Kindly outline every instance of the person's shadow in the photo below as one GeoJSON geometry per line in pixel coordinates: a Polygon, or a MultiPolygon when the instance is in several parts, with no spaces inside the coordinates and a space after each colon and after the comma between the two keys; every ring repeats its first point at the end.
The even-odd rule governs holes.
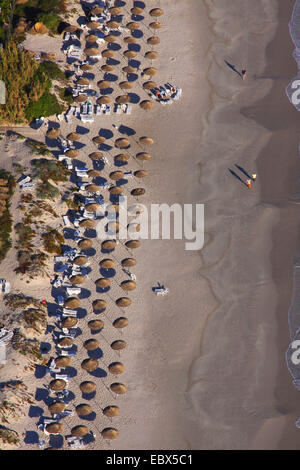
{"type": "Polygon", "coordinates": [[[224,60],[224,61],[229,68],[230,68],[235,72],[242,78],[242,74],[236,69],[234,65],[230,64],[228,61],[224,60]]]}

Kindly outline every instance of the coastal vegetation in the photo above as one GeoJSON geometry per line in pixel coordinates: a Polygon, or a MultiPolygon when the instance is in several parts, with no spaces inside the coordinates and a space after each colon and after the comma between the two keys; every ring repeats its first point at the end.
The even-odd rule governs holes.
{"type": "Polygon", "coordinates": [[[12,245],[11,239],[12,225],[12,218],[9,210],[10,206],[10,198],[12,197],[15,185],[15,180],[13,176],[8,172],[4,170],[0,169],[0,262],[4,259],[8,251],[12,245]]]}

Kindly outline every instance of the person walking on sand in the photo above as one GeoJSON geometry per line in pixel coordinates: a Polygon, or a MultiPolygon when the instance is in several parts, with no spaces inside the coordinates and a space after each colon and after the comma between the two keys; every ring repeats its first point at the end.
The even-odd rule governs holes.
{"type": "Polygon", "coordinates": [[[246,70],[244,69],[242,69],[241,74],[241,78],[244,80],[246,76],[246,70]]]}
{"type": "Polygon", "coordinates": [[[251,189],[251,181],[252,180],[248,179],[247,178],[246,183],[249,189],[251,189]]]}
{"type": "Polygon", "coordinates": [[[257,175],[255,174],[250,175],[252,176],[252,181],[255,182],[257,177],[257,175]]]}

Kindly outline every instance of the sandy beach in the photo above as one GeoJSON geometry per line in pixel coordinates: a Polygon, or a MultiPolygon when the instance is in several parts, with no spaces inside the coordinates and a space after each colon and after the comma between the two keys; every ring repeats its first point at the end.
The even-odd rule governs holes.
{"type": "MultiPolygon", "coordinates": [[[[130,115],[101,116],[88,126],[89,132],[81,135],[80,142],[85,145],[78,160],[92,167],[88,154],[96,150],[90,139],[104,129],[114,132],[111,142],[122,136],[112,125],[127,126],[136,132],[130,139],[132,156],[141,150],[137,138],[146,134],[156,140],[150,151],[154,158],[142,164],[150,176],[137,185],[146,187],[146,194],[138,200],[149,208],[152,203],[180,204],[197,203],[205,205],[205,245],[201,251],[185,251],[184,240],[143,240],[141,247],[130,254],[121,243],[112,254],[118,268],[109,294],[97,294],[94,282],[100,277],[101,241],[93,239],[95,255],[91,257],[90,274],[83,287],[92,294],[82,297],[81,335],[77,339],[78,354],[71,361],[73,373],[68,384],[75,398],[67,406],[72,409],[84,401],[79,386],[84,379],[97,382],[96,398],[89,401],[95,413],[93,421],[81,420],[76,414],[63,420],[65,436],[75,425],[84,424],[94,431],[97,440],[86,449],[130,450],[149,449],[223,449],[298,449],[298,431],[294,424],[299,415],[299,394],[293,386],[284,355],[289,343],[288,314],[292,291],[293,260],[299,255],[297,201],[299,192],[298,169],[298,114],[286,97],[285,88],[297,72],[288,27],[294,1],[198,0],[148,0],[147,11],[155,7],[163,8],[158,60],[153,64],[159,70],[155,79],[158,84],[174,83],[184,91],[181,99],[168,106],[155,105],[154,109],[144,113],[137,104],[130,115]],[[90,301],[102,297],[107,301],[107,309],[101,316],[106,326],[98,336],[101,350],[98,375],[86,374],[80,363],[89,356],[82,344],[92,336],[86,322],[100,316],[93,313],[90,301]],[[125,277],[120,268],[121,259],[132,255],[137,261],[133,271],[137,278],[137,289],[128,295],[132,300],[130,307],[121,311],[114,300],[125,294],[119,286],[125,277]],[[241,169],[250,174],[257,173],[257,180],[250,190],[228,170],[246,179],[241,169]],[[100,436],[105,427],[116,427],[120,433],[117,440],[107,441],[100,436]],[[118,377],[108,373],[108,364],[121,360],[126,371],[118,377]],[[120,315],[129,317],[129,326],[122,331],[114,329],[111,323],[120,315]],[[109,389],[110,383],[119,381],[127,385],[127,394],[117,396],[109,389]],[[120,406],[120,414],[111,420],[101,413],[108,404],[120,406]],[[154,296],[151,287],[162,282],[170,291],[166,297],[154,296]],[[127,347],[118,354],[109,345],[118,338],[126,341],[127,347]],[[245,67],[248,73],[244,81],[225,61],[240,70],[245,67]]],[[[27,431],[19,449],[37,449],[36,439],[45,437],[36,427],[39,416],[48,414],[44,389],[51,376],[38,367],[34,376],[9,361],[1,371],[1,382],[24,374],[24,381],[35,396],[36,402],[27,415],[12,426],[20,435],[27,431]]],[[[12,249],[1,266],[13,289],[38,297],[40,291],[54,310],[53,290],[47,278],[28,285],[13,277],[14,255],[12,249]]],[[[61,38],[27,37],[26,46],[29,50],[56,52],[62,61],[61,38]]],[[[57,320],[49,314],[49,327],[43,341],[51,346],[50,355],[56,357],[51,331],[57,320]]],[[[69,124],[63,121],[59,123],[63,135],[85,125],[75,120],[69,124]]],[[[67,449],[67,444],[60,437],[50,436],[49,445],[67,449]]],[[[138,182],[129,180],[125,190],[132,204],[137,201],[129,194],[138,182]]],[[[147,99],[139,78],[135,92],[147,99]]],[[[148,16],[141,28],[146,38],[150,34],[146,25],[150,20],[148,16]]],[[[116,168],[110,164],[103,172],[105,179],[116,168]]],[[[142,168],[135,159],[128,167],[134,170],[142,168]]],[[[37,132],[37,139],[45,141],[45,129],[37,132]]],[[[143,37],[140,57],[148,47],[143,37]]],[[[134,2],[128,1],[125,8],[131,8],[134,2]]],[[[118,152],[114,147],[109,157],[118,152]]],[[[62,216],[65,207],[58,209],[62,216]]]]}

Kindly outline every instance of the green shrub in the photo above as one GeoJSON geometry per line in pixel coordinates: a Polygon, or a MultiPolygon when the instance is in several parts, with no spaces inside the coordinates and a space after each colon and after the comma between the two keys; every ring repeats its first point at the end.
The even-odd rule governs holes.
{"type": "Polygon", "coordinates": [[[46,117],[51,116],[55,114],[60,114],[65,108],[59,104],[55,95],[51,94],[48,90],[36,101],[30,103],[27,107],[25,111],[26,120],[30,121],[41,118],[42,116],[46,117]]]}
{"type": "Polygon", "coordinates": [[[59,197],[60,193],[58,189],[52,185],[47,181],[45,181],[37,186],[36,190],[36,194],[38,198],[43,199],[54,199],[58,197],[59,197]]]}

